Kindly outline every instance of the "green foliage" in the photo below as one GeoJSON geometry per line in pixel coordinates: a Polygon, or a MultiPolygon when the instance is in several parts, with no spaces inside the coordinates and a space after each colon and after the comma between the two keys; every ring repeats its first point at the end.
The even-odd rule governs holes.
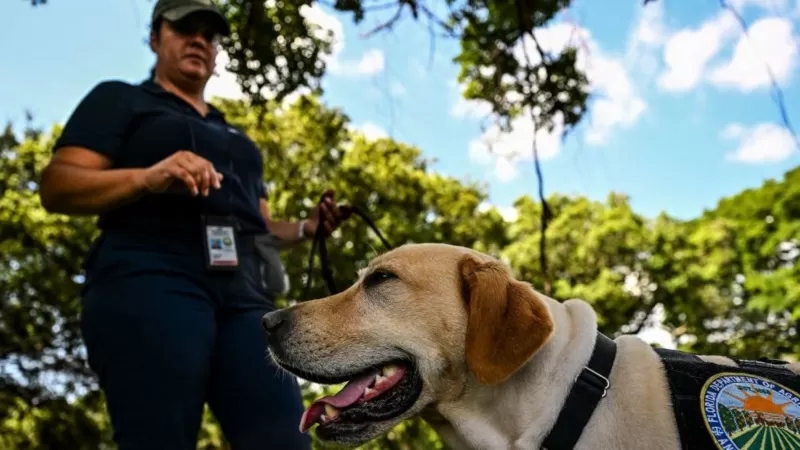
{"type": "Polygon", "coordinates": [[[302,6],[311,6],[312,1],[277,0],[270,2],[247,0],[228,0],[218,3],[231,25],[231,37],[222,41],[223,49],[231,56],[227,69],[234,74],[242,89],[255,103],[262,104],[270,97],[279,101],[302,87],[318,91],[319,81],[325,70],[324,56],[331,53],[331,35],[322,31],[319,26],[308,22],[301,13],[302,6]]]}
{"type": "Polygon", "coordinates": [[[108,434],[103,419],[96,414],[97,395],[84,396],[75,403],[68,402],[64,392],[54,392],[47,387],[58,377],[64,391],[70,393],[93,390],[94,383],[81,354],[81,340],[78,324],[81,259],[95,230],[89,220],[47,214],[40,204],[37,193],[38,176],[46,163],[57,127],[48,135],[29,129],[20,143],[9,125],[0,137],[0,275],[0,423],[0,430],[8,427],[19,432],[11,433],[0,432],[2,448],[41,448],[43,442],[73,442],[76,449],[97,449],[108,434]]]}
{"type": "MultiPolygon", "coordinates": [[[[663,322],[686,350],[748,357],[771,356],[797,359],[800,354],[800,237],[800,167],[784,177],[726,199],[697,219],[685,222],[662,215],[650,221],[632,211],[625,195],[613,193],[603,202],[554,194],[547,200],[554,215],[547,234],[554,298],[584,298],[596,308],[601,330],[607,333],[638,332],[662,313],[663,322]]],[[[341,199],[366,209],[392,243],[439,241],[468,246],[505,258],[519,277],[542,287],[538,264],[540,204],[525,196],[515,202],[519,219],[506,223],[496,209],[482,209],[486,188],[437,174],[418,149],[389,139],[370,140],[350,129],[347,117],[309,95],[286,107],[276,107],[289,94],[308,89],[318,94],[331,39],[300,13],[314,1],[219,0],[219,4],[230,21],[234,33],[222,46],[232,56],[228,67],[249,97],[247,102],[217,101],[230,120],[244,127],[265,153],[266,180],[271,184],[270,205],[276,218],[302,218],[323,190],[332,187],[341,199]]],[[[31,449],[35,448],[110,449],[111,432],[99,391],[85,363],[78,324],[82,260],[95,233],[94,220],[47,214],[39,203],[37,181],[60,127],[55,126],[46,133],[28,127],[20,137],[8,126],[0,139],[0,448],[31,449]]],[[[440,18],[426,2],[398,0],[388,21],[374,31],[388,30],[406,13],[461,42],[456,59],[467,98],[486,102],[503,127],[520,114],[536,109],[536,125],[550,127],[560,121],[567,131],[582,119],[588,98],[587,79],[577,67],[574,47],[555,54],[547,52],[536,41],[536,31],[548,25],[571,0],[495,2],[443,0],[449,14],[440,18]]],[[[337,285],[349,285],[356,270],[381,250],[380,244],[360,220],[347,223],[329,242],[337,285]]],[[[366,449],[434,449],[442,447],[432,429],[418,419],[400,425],[366,449]]],[[[292,284],[283,304],[302,298],[308,244],[283,256],[292,284]]],[[[389,5],[359,0],[335,0],[333,8],[359,22],[389,5]]],[[[227,448],[214,416],[206,409],[198,447],[207,450],[227,448]]],[[[306,403],[335,388],[303,384],[306,403]]],[[[312,297],[326,295],[325,285],[315,282],[312,297]]],[[[749,419],[733,414],[740,427],[749,419]]]]}
{"type": "MultiPolygon", "coordinates": [[[[588,81],[585,74],[577,67],[577,47],[569,47],[557,52],[542,48],[536,37],[536,30],[546,26],[563,10],[570,6],[572,0],[489,2],[484,0],[442,1],[437,4],[448,11],[445,17],[437,15],[433,6],[417,0],[400,0],[378,4],[365,0],[338,0],[329,5],[337,12],[351,14],[355,23],[360,23],[366,16],[375,17],[383,10],[393,10],[392,14],[380,25],[369,31],[368,35],[391,29],[407,12],[416,21],[426,20],[427,32],[433,36],[437,31],[460,41],[461,50],[454,60],[460,67],[459,81],[465,85],[464,98],[484,101],[490,106],[496,120],[504,128],[520,113],[536,110],[535,118],[538,126],[551,128],[557,123],[563,124],[566,131],[578,124],[585,112],[588,98],[588,81]]],[[[325,58],[331,51],[330,37],[301,13],[303,9],[316,5],[313,0],[278,0],[265,2],[252,0],[217,0],[232,26],[232,37],[223,41],[223,47],[231,57],[226,69],[233,73],[254,104],[263,106],[269,99],[281,100],[287,95],[302,89],[320,93],[319,79],[325,72],[325,58]]]]}
{"type": "MultiPolygon", "coordinates": [[[[326,70],[325,58],[330,55],[332,36],[310,21],[302,10],[322,3],[340,13],[351,15],[357,25],[368,15],[375,18],[388,9],[393,12],[382,24],[369,31],[367,35],[389,30],[407,13],[417,22],[425,20],[426,28],[419,31],[435,36],[437,32],[459,40],[462,51],[453,59],[460,67],[459,81],[465,84],[464,98],[484,101],[490,106],[499,124],[504,127],[521,112],[536,110],[537,125],[549,128],[560,122],[566,131],[578,124],[585,112],[588,98],[588,81],[582,70],[577,67],[577,47],[571,46],[558,52],[542,48],[536,37],[536,30],[546,26],[561,12],[571,6],[572,0],[517,0],[506,2],[479,0],[441,0],[434,5],[418,0],[397,0],[377,3],[371,0],[336,0],[331,3],[305,0],[215,0],[231,25],[232,35],[222,41],[222,47],[231,57],[226,69],[234,74],[243,91],[255,105],[263,106],[270,100],[281,100],[291,93],[306,90],[320,94],[320,81],[326,70]],[[448,13],[442,17],[436,11],[444,8],[448,13]]],[[[46,4],[46,0],[30,0],[33,6],[46,4]]]]}
{"type": "Polygon", "coordinates": [[[576,125],[583,117],[588,97],[588,79],[577,67],[577,48],[569,47],[555,54],[545,50],[536,38],[536,30],[545,26],[562,10],[570,6],[572,0],[550,0],[535,2],[516,0],[512,2],[487,2],[480,0],[471,0],[453,14],[453,21],[464,27],[461,36],[461,53],[454,59],[461,67],[458,80],[466,85],[464,98],[486,102],[501,121],[501,127],[507,128],[511,120],[519,114],[537,108],[536,124],[551,129],[559,120],[567,129],[576,125]]]}
{"type": "MultiPolygon", "coordinates": [[[[729,198],[697,219],[684,222],[662,215],[650,221],[632,210],[626,196],[612,192],[604,202],[552,194],[548,201],[555,215],[547,234],[553,278],[553,296],[560,299],[585,298],[597,309],[601,330],[610,334],[641,331],[662,310],[664,323],[686,350],[752,357],[800,357],[797,335],[798,295],[798,245],[800,168],[783,177],[729,198]]],[[[55,126],[46,133],[28,128],[18,137],[9,126],[0,137],[0,427],[0,448],[110,448],[110,428],[94,378],[85,365],[79,329],[81,261],[95,232],[93,220],[45,213],[39,202],[36,183],[61,127],[55,126]]],[[[394,245],[410,242],[442,241],[472,247],[507,259],[519,277],[542,286],[538,264],[540,204],[525,196],[516,201],[518,219],[506,223],[495,209],[484,209],[485,187],[437,174],[418,149],[389,139],[369,140],[351,128],[347,116],[309,96],[282,108],[271,102],[262,118],[243,102],[217,101],[231,121],[243,126],[264,151],[266,179],[271,185],[270,202],[276,218],[302,218],[324,188],[334,187],[340,200],[363,207],[394,245]]],[[[331,238],[329,246],[337,285],[344,287],[353,280],[355,271],[383,249],[362,221],[352,220],[331,238]]],[[[435,432],[419,419],[398,425],[390,434],[363,448],[400,449],[441,448],[435,432]]],[[[302,299],[308,243],[284,254],[292,288],[281,304],[302,299]]],[[[208,410],[199,439],[202,449],[226,449],[222,433],[208,410]]],[[[338,388],[304,384],[305,402],[338,388]]],[[[312,297],[327,295],[316,273],[312,297]]]]}
{"type": "MultiPolygon", "coordinates": [[[[640,313],[648,314],[653,305],[646,286],[647,278],[643,271],[642,251],[646,251],[647,230],[644,226],[644,219],[632,212],[625,196],[611,194],[605,203],[592,202],[584,198],[570,198],[554,195],[547,201],[555,218],[548,227],[547,240],[551,263],[552,295],[561,300],[576,297],[588,300],[597,310],[601,330],[610,333],[621,329],[640,313]],[[634,280],[632,286],[625,282],[627,277],[634,280]]],[[[541,206],[528,197],[522,197],[516,204],[520,217],[511,227],[511,244],[503,251],[520,277],[542,287],[543,279],[539,270],[539,243],[541,238],[539,219],[541,206]]]]}

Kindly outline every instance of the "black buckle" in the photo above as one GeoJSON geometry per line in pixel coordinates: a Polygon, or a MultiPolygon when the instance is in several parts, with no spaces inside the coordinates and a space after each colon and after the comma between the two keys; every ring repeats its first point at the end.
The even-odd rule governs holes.
{"type": "Polygon", "coordinates": [[[553,450],[573,450],[576,444],[599,403],[607,394],[610,387],[610,382],[609,378],[615,361],[617,348],[613,340],[598,332],[596,338],[595,346],[589,360],[578,375],[551,430],[542,443],[543,447],[553,450]]]}
{"type": "Polygon", "coordinates": [[[589,367],[585,366],[580,375],[579,378],[586,383],[602,392],[601,398],[605,398],[610,387],[610,381],[604,376],[589,367]]]}

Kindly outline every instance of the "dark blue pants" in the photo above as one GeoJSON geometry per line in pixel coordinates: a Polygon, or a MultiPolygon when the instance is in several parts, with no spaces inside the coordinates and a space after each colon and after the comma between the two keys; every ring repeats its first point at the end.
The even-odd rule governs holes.
{"type": "Polygon", "coordinates": [[[299,387],[294,377],[279,371],[270,360],[260,326],[260,318],[275,307],[264,295],[252,246],[244,245],[240,255],[241,267],[234,273],[209,272],[205,269],[200,239],[191,242],[149,237],[116,234],[103,237],[87,261],[87,278],[82,311],[82,330],[90,364],[106,396],[115,439],[121,450],[195,449],[204,403],[208,403],[234,450],[265,449],[288,450],[310,449],[310,438],[297,430],[303,408],[299,387]]]}

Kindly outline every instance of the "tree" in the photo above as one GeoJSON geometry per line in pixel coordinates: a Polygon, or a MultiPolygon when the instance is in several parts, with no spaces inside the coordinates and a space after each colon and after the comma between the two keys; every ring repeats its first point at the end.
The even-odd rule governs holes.
{"type": "Polygon", "coordinates": [[[800,310],[800,209],[797,204],[800,199],[800,167],[786,173],[782,181],[768,180],[761,186],[721,200],[718,206],[685,226],[690,232],[683,252],[672,259],[683,266],[673,268],[673,285],[681,295],[672,295],[673,303],[669,303],[670,321],[683,332],[688,343],[693,342],[691,348],[697,351],[712,352],[724,351],[737,356],[754,358],[764,356],[779,358],[800,354],[800,344],[797,339],[800,310]]]}
{"type": "MultiPolygon", "coordinates": [[[[0,325],[0,421],[4,427],[13,427],[21,431],[18,439],[13,435],[0,432],[0,443],[9,444],[9,448],[39,448],[43,439],[74,441],[77,445],[72,448],[97,448],[104,437],[104,427],[85,409],[69,405],[65,395],[48,389],[55,376],[62,376],[63,389],[68,393],[92,390],[93,383],[79,352],[81,340],[77,321],[79,308],[77,300],[81,272],[80,255],[87,251],[93,231],[90,221],[46,214],[39,204],[36,180],[49,155],[47,149],[52,146],[52,135],[44,135],[37,130],[27,129],[24,142],[19,142],[9,125],[0,139],[0,222],[0,293],[3,314],[0,325]]],[[[79,403],[90,407],[97,404],[97,395],[86,395],[79,403]]]]}
{"type": "MultiPolygon", "coordinates": [[[[643,327],[654,305],[652,294],[648,288],[650,281],[644,267],[643,253],[646,252],[649,234],[643,218],[632,211],[625,196],[612,193],[605,203],[593,202],[583,197],[571,198],[554,194],[547,200],[554,217],[546,236],[550,253],[551,275],[554,281],[552,295],[558,299],[581,298],[590,302],[597,311],[601,331],[612,334],[621,330],[634,332],[643,327]]],[[[520,278],[531,281],[536,286],[543,287],[544,281],[539,269],[540,238],[538,217],[542,206],[526,196],[515,202],[519,218],[509,229],[511,243],[503,251],[520,278]]]]}

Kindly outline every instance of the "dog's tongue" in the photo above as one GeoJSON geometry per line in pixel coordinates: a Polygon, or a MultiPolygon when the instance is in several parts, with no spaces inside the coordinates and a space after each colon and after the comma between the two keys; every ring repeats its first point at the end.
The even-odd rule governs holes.
{"type": "Polygon", "coordinates": [[[379,372],[377,370],[368,374],[350,381],[335,395],[324,397],[316,401],[307,409],[303,413],[300,423],[300,431],[305,432],[315,423],[320,420],[325,411],[325,404],[331,405],[338,409],[348,407],[355,403],[362,397],[366,390],[374,381],[379,372]]]}

